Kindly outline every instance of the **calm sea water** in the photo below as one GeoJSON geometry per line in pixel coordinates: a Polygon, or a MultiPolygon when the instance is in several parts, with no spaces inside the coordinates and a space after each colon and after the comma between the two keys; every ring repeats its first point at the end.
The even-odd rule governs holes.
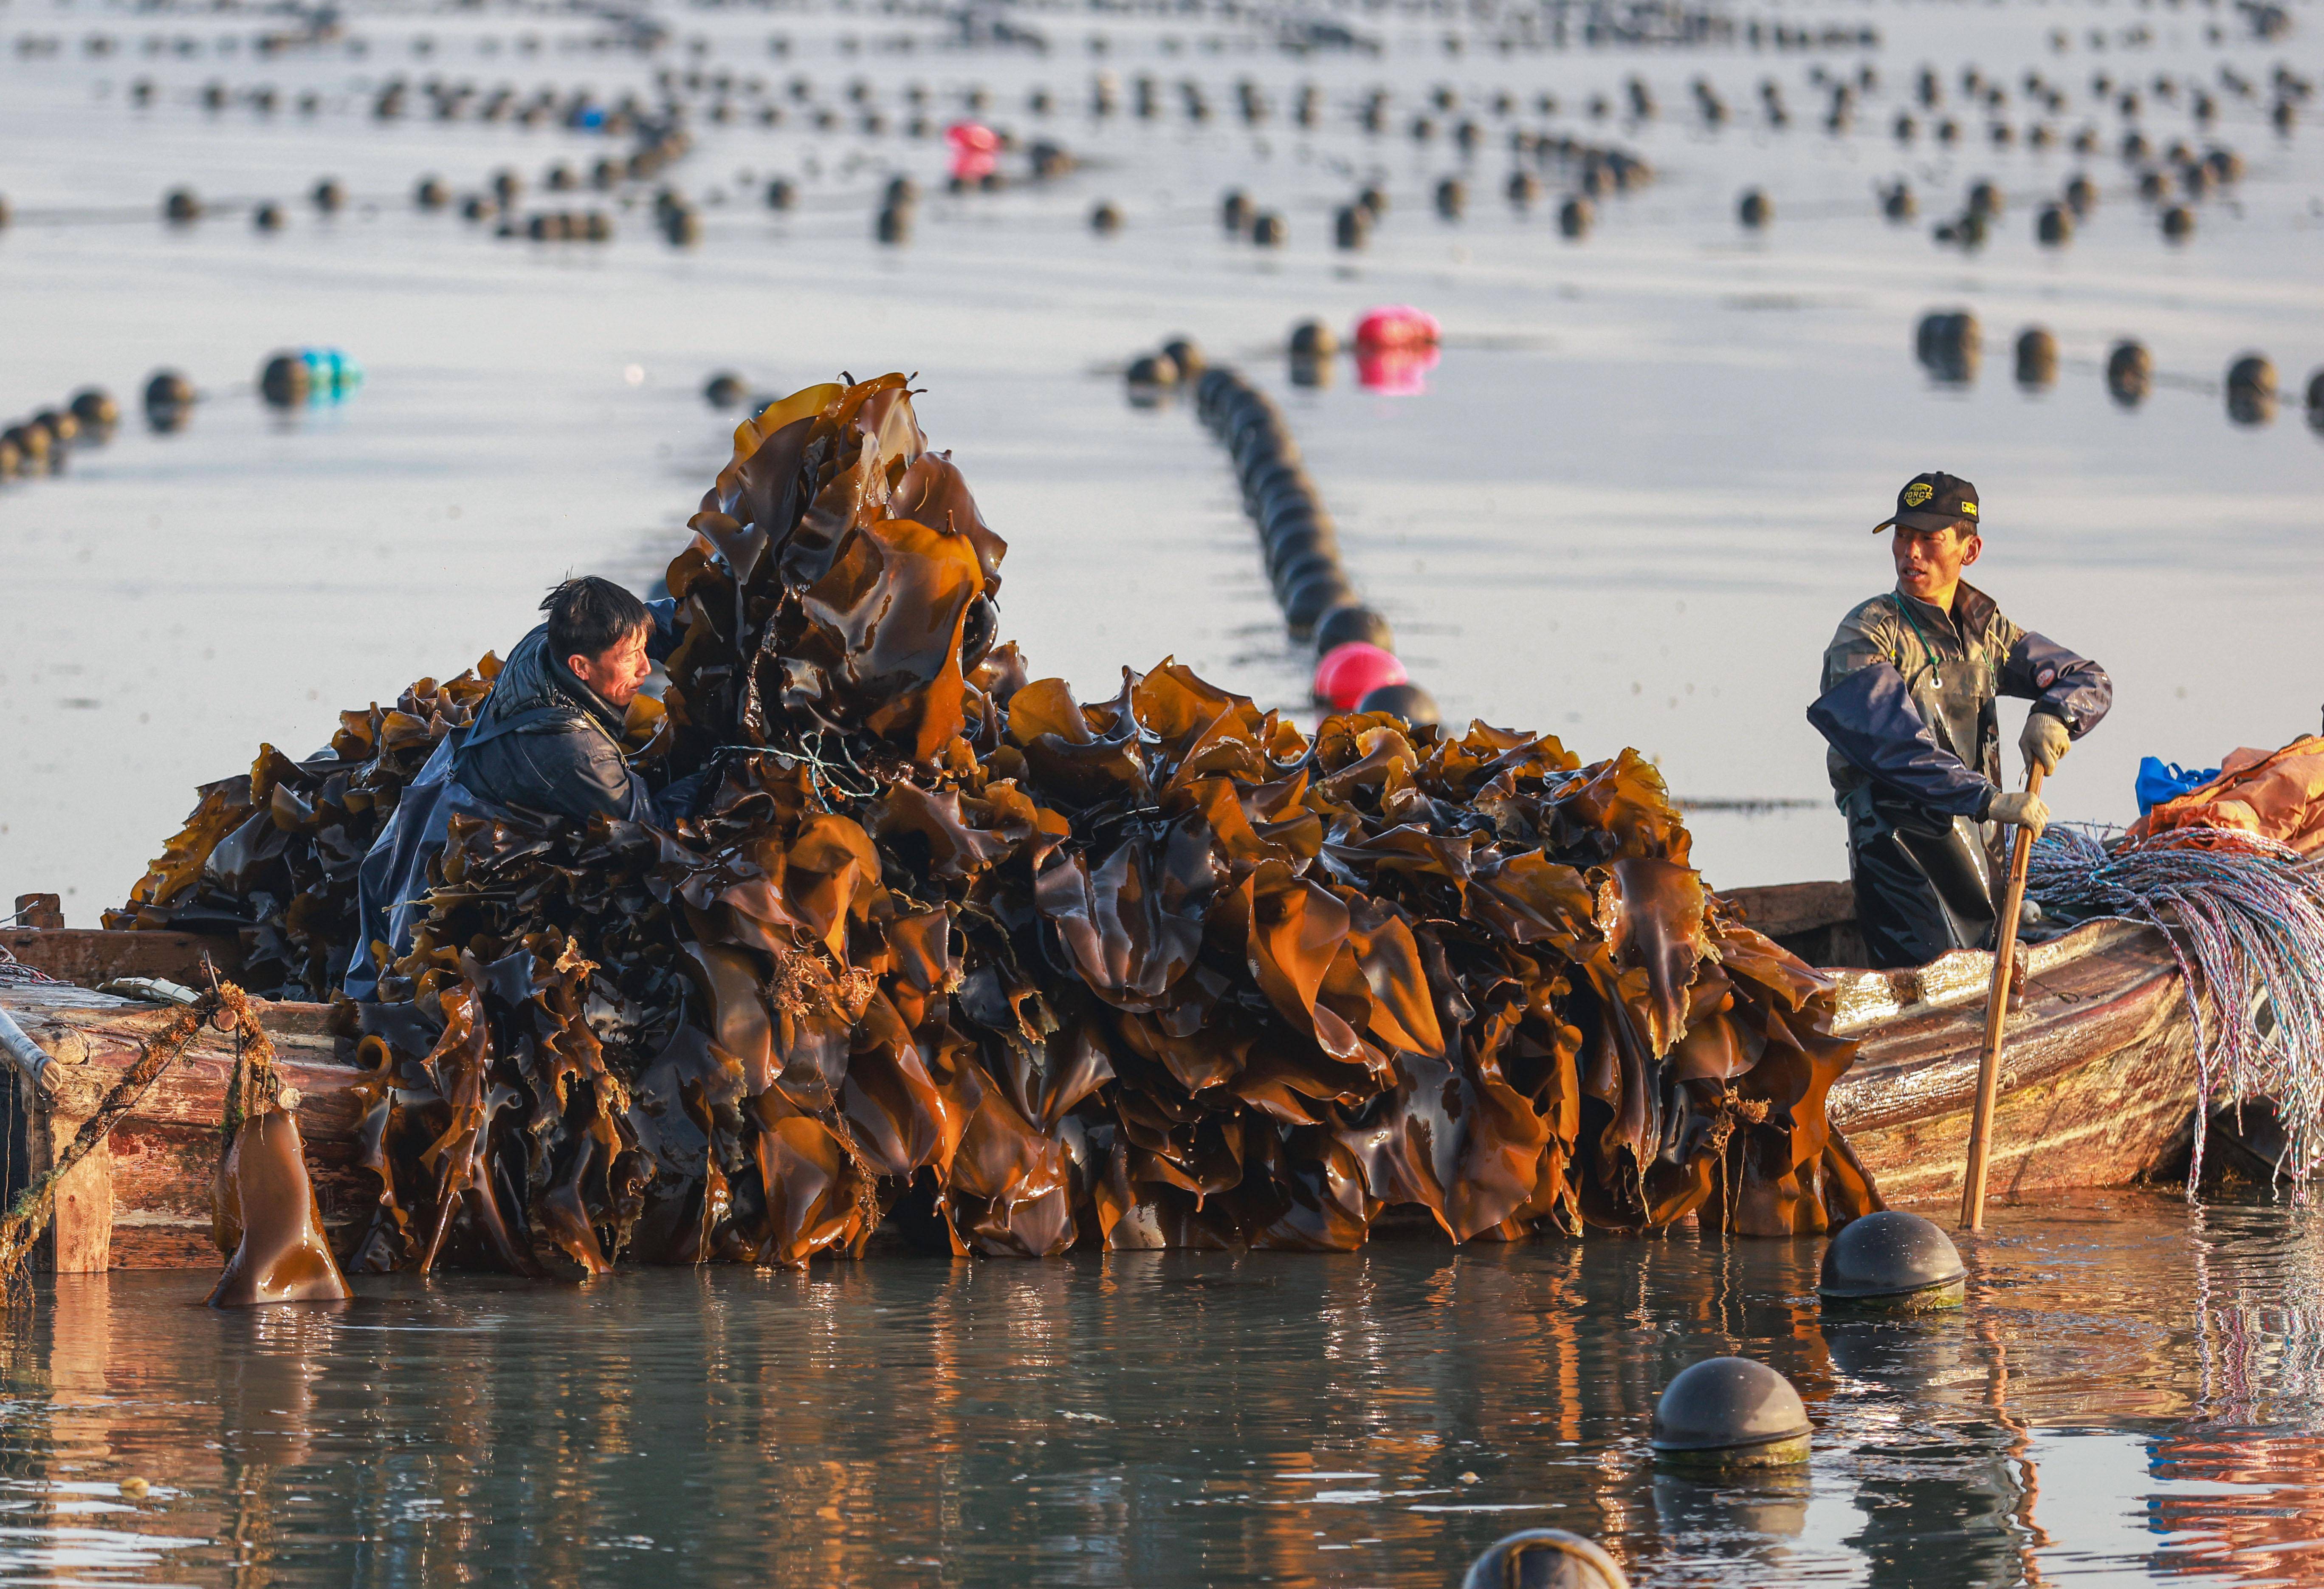
{"type": "MultiPolygon", "coordinates": [[[[204,781],[326,740],[337,714],[514,642],[543,587],[571,570],[650,581],[727,447],[701,383],[722,367],[778,393],[837,372],[918,371],[923,420],[1009,540],[1003,631],[1088,693],[1169,654],[1269,704],[1297,705],[1311,659],[1282,634],[1222,458],[1182,405],[1133,408],[1120,367],[1168,335],[1191,335],[1282,396],[1360,585],[1449,716],[1550,728],[1590,757],[1637,744],[1687,797],[1819,799],[1822,750],[1801,716],[1835,619],[1888,577],[1871,525],[1914,471],[1943,467],[1981,486],[1991,551],[1975,576],[2017,617],[2108,665],[2118,707],[2051,785],[2066,816],[2124,819],[2140,754],[2197,765],[2317,726],[2324,450],[2298,399],[2324,355],[2324,174],[2310,100],[2289,137],[2267,125],[2273,69],[2324,77],[2311,18],[2266,42],[2232,9],[2067,3],[1914,7],[1806,0],[1738,19],[1880,29],[1874,50],[1493,51],[1491,18],[1407,7],[1346,14],[1383,52],[1293,59],[1258,46],[1248,18],[1019,8],[1049,51],[963,46],[950,21],[863,7],[639,7],[672,31],[652,56],[589,47],[608,25],[581,14],[347,5],[348,44],[256,54],[273,12],[15,0],[0,9],[0,419],[180,367],[206,394],[182,434],[125,426],[59,476],[0,486],[0,895],[56,888],[76,925],[122,896],[204,781]],[[704,217],[692,250],[655,236],[647,196],[544,193],[545,169],[623,152],[595,134],[429,116],[426,79],[618,95],[665,70],[729,75],[739,121],[696,120],[696,152],[665,175],[704,217]],[[1449,344],[1420,395],[1291,387],[1278,351],[1290,324],[1402,300],[1439,315],[1449,344]],[[1569,245],[1548,199],[1522,213],[1500,199],[1514,126],[1622,143],[1660,173],[1569,245]],[[913,83],[939,126],[982,86],[993,123],[1065,143],[1084,164],[1060,182],[950,198],[939,143],[900,135],[913,83]],[[2172,248],[2114,146],[2127,129],[2237,149],[2248,173],[2172,248]],[[423,173],[470,192],[505,166],[536,208],[609,209],[610,245],[534,245],[410,206],[423,173]],[[368,370],[351,401],[283,417],[255,399],[261,360],[290,346],[342,347],[368,370]],[[1987,337],[1978,382],[1939,386],[1912,358],[1918,316],[1969,307],[1987,337]],[[2230,425],[2218,383],[2246,351],[2272,356],[2288,398],[2273,425],[2230,425]],[[1923,62],[1942,74],[1958,146],[1888,136],[1923,62]],[[1991,244],[1966,255],[1929,238],[1979,177],[2009,196],[1991,244]],[[2078,170],[2103,189],[2070,249],[2037,248],[2032,214],[2078,170]],[[2147,343],[2165,379],[2135,411],[2108,401],[2097,370],[2120,337],[2147,343]],[[1213,217],[1229,186],[1286,215],[1281,251],[1226,239],[1213,217]],[[909,246],[872,244],[876,194],[899,172],[927,189],[909,246]],[[1334,251],[1330,212],[1374,180],[1391,203],[1367,251],[1334,251]],[[1157,79],[1164,115],[1088,117],[1092,78],[1157,79]],[[2054,389],[2016,387],[2007,344],[2040,323],[2064,348],[2054,389]],[[790,81],[836,110],[860,79],[888,130],[814,130],[790,81]],[[1823,130],[1828,80],[1870,65],[1852,130],[1823,130]],[[1586,114],[1637,73],[1662,106],[1652,122],[1586,114]],[[159,196],[188,183],[220,208],[196,227],[163,227],[159,196]],[[2028,146],[2034,123],[2102,134],[2101,158],[2028,146]],[[391,76],[412,82],[415,115],[383,124],[367,108],[391,76]],[[1733,207],[1755,185],[1775,199],[1775,226],[1747,236],[1733,207]],[[1354,107],[1375,85],[1393,93],[1388,134],[1361,134],[1354,107]],[[1875,190],[1904,179],[1921,219],[1884,224],[1875,190]],[[1689,107],[1700,75],[1735,113],[1715,134],[1689,107]],[[1969,65],[2011,95],[1994,114],[1962,97],[1969,65]],[[2141,88],[2135,117],[2093,92],[2095,72],[2141,88]],[[1303,82],[1326,96],[1313,133],[1286,119],[1303,82]],[[1464,219],[1431,213],[1447,174],[1470,184],[1464,219]],[[1274,106],[1254,130],[1233,109],[1246,76],[1274,106]],[[325,175],[352,196],[327,219],[302,198],[325,175]],[[784,217],[756,199],[775,175],[803,194],[784,217]],[[1791,106],[1779,132],[1757,110],[1770,78],[1791,106]],[[259,236],[247,204],[273,199],[289,224],[259,236]],[[1203,86],[1211,120],[1179,113],[1179,82],[1203,86]],[[1101,199],[1126,217],[1108,239],[1084,225],[1101,199]],[[2070,101],[2037,111],[2029,69],[2070,101]]],[[[365,1282],[347,1307],[209,1314],[198,1274],[45,1282],[11,1344],[0,1422],[0,1577],[51,1581],[771,1580],[794,1584],[1442,1584],[1501,1532],[1549,1522],[1605,1538],[1646,1584],[2301,1583],[2323,1578],[2315,1217],[2122,1193],[2003,1213],[1965,1315],[1914,1327],[1825,1324],[1812,1303],[1814,1245],[1669,1240],[1463,1250],[1388,1241],[1351,1257],[1128,1255],[1030,1265],[883,1259],[793,1274],[632,1272],[577,1290],[468,1278],[365,1282]],[[1690,1360],[1731,1350],[1775,1363],[1809,1395],[1821,1434],[1804,1484],[1703,1484],[1652,1474],[1643,1442],[1655,1390],[1690,1360]]],[[[1837,817],[1812,808],[1698,818],[1698,855],[1714,885],[1844,874],[1837,817]]]]}
{"type": "Polygon", "coordinates": [[[1919,1324],[1838,1322],[1816,1309],[1817,1243],[1613,1240],[1462,1249],[1394,1240],[1347,1256],[1121,1254],[1041,1263],[877,1258],[785,1272],[638,1270],[576,1289],[473,1277],[363,1280],[351,1304],[217,1314],[198,1306],[208,1276],[126,1272],[45,1283],[0,1388],[0,1575],[9,1581],[353,1584],[429,1581],[1204,1586],[1212,1584],[1451,1585],[1476,1550],[1519,1527],[1563,1526],[1602,1539],[1642,1585],[2296,1584],[2324,1575],[2324,1360],[2315,1215],[2272,1206],[2190,1208],[2172,1196],[2125,1192],[2002,1211],[1986,1239],[1964,1244],[1973,1274],[1968,1310],[1919,1324]],[[1817,1429],[1812,1463],[1798,1476],[1711,1482],[1655,1474],[1646,1442],[1654,1397],[1680,1367],[1726,1352],[1774,1363],[1801,1387],[1817,1429]]]}

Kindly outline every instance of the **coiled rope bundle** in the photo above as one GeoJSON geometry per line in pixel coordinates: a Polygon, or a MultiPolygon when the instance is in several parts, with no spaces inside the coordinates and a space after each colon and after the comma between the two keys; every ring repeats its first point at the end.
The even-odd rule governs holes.
{"type": "Polygon", "coordinates": [[[2304,1183],[2324,1159],[2324,861],[2249,832],[2213,828],[2179,828],[2108,847],[2091,833],[2060,825],[2052,827],[2033,847],[2028,889],[2048,912],[2082,919],[2112,916],[2154,927],[2168,939],[2185,975],[2203,1099],[2196,1122],[2190,1193],[2202,1172],[2208,1111],[2215,1104],[2273,1100],[2282,1122],[2287,1143],[2278,1173],[2304,1183]]]}

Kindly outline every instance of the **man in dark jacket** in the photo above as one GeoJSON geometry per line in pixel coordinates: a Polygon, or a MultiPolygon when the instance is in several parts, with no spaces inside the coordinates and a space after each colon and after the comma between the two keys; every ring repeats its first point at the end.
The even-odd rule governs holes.
{"type": "Polygon", "coordinates": [[[1844,618],[1824,656],[1821,694],[1807,716],[1829,744],[1828,767],[1839,805],[1847,817],[1858,926],[1873,966],[1921,965],[1952,948],[1991,947],[1996,912],[1992,867],[2000,824],[2024,825],[2038,836],[2049,816],[2040,796],[2001,789],[1997,694],[2034,701],[2018,744],[2027,764],[2052,771],[2070,745],[2102,720],[2111,703],[2111,683],[2098,665],[2008,621],[1988,596],[1961,580],[1961,571],[1980,556],[1982,519],[1974,486],[1945,473],[1918,475],[1899,494],[1896,514],[1874,529],[1891,529],[1897,588],[1860,604],[1844,618]]]}
{"type": "Polygon", "coordinates": [[[595,813],[630,820],[655,820],[652,799],[623,759],[622,733],[626,712],[652,666],[676,648],[672,600],[647,604],[612,581],[584,576],[556,587],[540,605],[548,619],[516,645],[467,733],[452,775],[472,793],[505,805],[584,819],[595,813]]]}
{"type": "Polygon", "coordinates": [[[684,780],[655,796],[628,765],[622,747],[626,712],[651,666],[676,648],[673,599],[647,603],[611,581],[585,576],[557,586],[540,605],[548,618],[514,647],[472,724],[447,735],[402,795],[358,871],[358,910],[362,929],[343,984],[352,998],[376,996],[380,944],[391,959],[407,953],[426,905],[429,874],[456,814],[505,816],[522,811],[584,820],[598,815],[622,820],[664,823],[684,814],[697,780],[684,780]]]}

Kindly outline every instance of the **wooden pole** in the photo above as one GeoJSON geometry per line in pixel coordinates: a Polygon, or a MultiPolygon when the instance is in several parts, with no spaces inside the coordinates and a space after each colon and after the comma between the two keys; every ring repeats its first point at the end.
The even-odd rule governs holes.
{"type": "MultiPolygon", "coordinates": [[[[2001,1051],[2014,971],[2015,952],[2029,866],[2032,834],[2020,825],[2015,837],[2003,901],[1997,922],[1997,941],[1976,1098],[1964,1177],[1961,1223],[1969,1232],[1982,1230],[1992,1123],[1997,1099],[2001,1051]]],[[[2026,793],[2038,794],[2043,784],[2043,770],[2037,763],[2028,769],[2026,793]]]]}

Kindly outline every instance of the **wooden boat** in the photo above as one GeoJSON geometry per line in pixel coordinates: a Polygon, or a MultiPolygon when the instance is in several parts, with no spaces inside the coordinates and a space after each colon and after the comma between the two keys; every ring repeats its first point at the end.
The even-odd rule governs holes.
{"type": "MultiPolygon", "coordinates": [[[[2163,1168],[2184,1148],[2199,1098],[2192,1030],[2179,965],[2160,933],[2103,920],[2024,947],[2006,1051],[1989,1187],[1999,1198],[2058,1188],[2128,1185],[2163,1168]]],[[[1909,1205],[1958,1198],[1992,956],[1963,950],[1909,971],[1841,970],[1838,1031],[1862,1043],[1857,1064],[1831,1092],[1830,1112],[1890,1203],[1909,1205]]],[[[205,950],[231,975],[231,946],[180,933],[74,931],[52,928],[0,930],[0,945],[60,984],[0,983],[0,1002],[41,1053],[10,1059],[1,1096],[8,1198],[45,1169],[137,1055],[140,1039],[170,1018],[168,1007],[95,991],[110,978],[141,976],[196,983],[205,950]]],[[[205,1031],[100,1150],[78,1165],[60,1191],[51,1258],[59,1271],[216,1266],[209,1208],[223,1093],[235,1059],[231,1037],[205,1031]]],[[[262,1018],[291,1086],[325,1223],[335,1232],[361,1216],[375,1192],[355,1163],[356,1096],[351,1039],[333,1033],[325,1004],[261,1003],[262,1018]]],[[[1862,956],[1849,884],[1820,882],[1728,892],[1754,924],[1814,964],[1840,966],[1862,956]]]]}

